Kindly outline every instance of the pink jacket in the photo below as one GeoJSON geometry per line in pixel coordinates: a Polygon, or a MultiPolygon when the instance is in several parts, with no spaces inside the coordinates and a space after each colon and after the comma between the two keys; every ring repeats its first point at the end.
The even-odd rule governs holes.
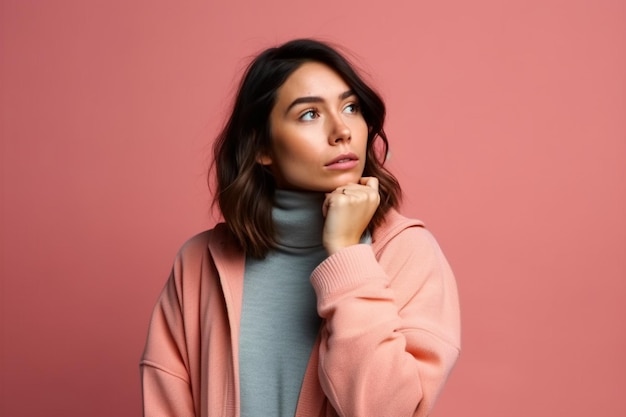
{"type": "MultiPolygon", "coordinates": [[[[375,230],[371,245],[360,244],[346,248],[329,257],[316,268],[310,277],[318,298],[318,312],[324,321],[306,371],[296,411],[298,417],[361,416],[428,416],[459,354],[460,324],[457,290],[453,275],[435,240],[419,221],[410,220],[391,210],[384,224],[375,230]]],[[[224,225],[220,223],[216,228],[193,237],[181,248],[168,281],[153,312],[146,346],[141,362],[144,413],[146,417],[239,416],[239,384],[238,351],[244,268],[244,257],[224,225]]]]}

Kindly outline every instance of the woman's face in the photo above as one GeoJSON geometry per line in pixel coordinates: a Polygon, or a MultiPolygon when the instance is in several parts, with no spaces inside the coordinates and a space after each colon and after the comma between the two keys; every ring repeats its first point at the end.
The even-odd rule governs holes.
{"type": "Polygon", "coordinates": [[[339,75],[325,65],[317,62],[309,62],[303,64],[291,74],[278,91],[275,105],[270,114],[271,138],[270,154],[260,156],[258,160],[272,170],[279,188],[313,191],[328,192],[349,183],[357,183],[362,175],[366,157],[368,127],[361,113],[357,97],[339,75]]]}

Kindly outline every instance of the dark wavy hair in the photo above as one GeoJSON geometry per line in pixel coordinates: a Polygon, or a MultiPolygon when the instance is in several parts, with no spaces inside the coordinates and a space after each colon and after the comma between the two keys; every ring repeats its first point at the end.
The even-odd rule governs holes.
{"type": "Polygon", "coordinates": [[[214,158],[211,170],[216,172],[216,186],[213,203],[218,205],[228,227],[245,252],[256,258],[263,258],[269,250],[276,246],[276,234],[271,212],[275,193],[276,183],[271,171],[256,161],[259,155],[269,152],[271,143],[270,128],[270,114],[276,101],[277,92],[290,75],[305,62],[318,62],[324,64],[336,72],[357,96],[362,113],[368,127],[367,150],[363,176],[373,176],[379,179],[380,203],[368,227],[370,231],[382,223],[385,214],[390,208],[399,206],[402,191],[397,180],[383,165],[388,151],[388,140],[383,128],[386,110],[384,103],[378,94],[361,79],[348,60],[333,48],[325,43],[309,39],[298,39],[263,51],[249,64],[238,89],[231,114],[214,144],[214,158]]]}

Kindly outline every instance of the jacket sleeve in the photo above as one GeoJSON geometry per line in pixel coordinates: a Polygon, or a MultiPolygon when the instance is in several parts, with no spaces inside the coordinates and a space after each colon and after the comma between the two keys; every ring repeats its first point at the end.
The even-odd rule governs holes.
{"type": "Polygon", "coordinates": [[[161,294],[153,312],[150,323],[146,345],[140,364],[143,404],[143,416],[148,417],[162,417],[166,416],[189,417],[195,416],[192,391],[190,387],[189,366],[185,336],[180,283],[177,281],[175,272],[177,264],[174,269],[161,294]]]}
{"type": "Polygon", "coordinates": [[[347,247],[329,257],[310,276],[318,298],[318,312],[325,321],[320,348],[319,376],[321,385],[330,402],[340,416],[427,416],[431,411],[435,401],[459,354],[460,342],[460,321],[456,284],[448,264],[431,234],[423,227],[410,227],[399,233],[375,255],[371,246],[363,244],[347,247]]]}

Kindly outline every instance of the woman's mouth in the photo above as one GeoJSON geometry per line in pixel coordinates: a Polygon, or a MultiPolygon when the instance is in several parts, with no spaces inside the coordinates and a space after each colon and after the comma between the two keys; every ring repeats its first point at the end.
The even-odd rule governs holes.
{"type": "Polygon", "coordinates": [[[342,154],[335,158],[325,165],[327,169],[334,170],[347,170],[352,169],[358,165],[359,161],[358,157],[352,153],[347,154],[342,154]]]}

